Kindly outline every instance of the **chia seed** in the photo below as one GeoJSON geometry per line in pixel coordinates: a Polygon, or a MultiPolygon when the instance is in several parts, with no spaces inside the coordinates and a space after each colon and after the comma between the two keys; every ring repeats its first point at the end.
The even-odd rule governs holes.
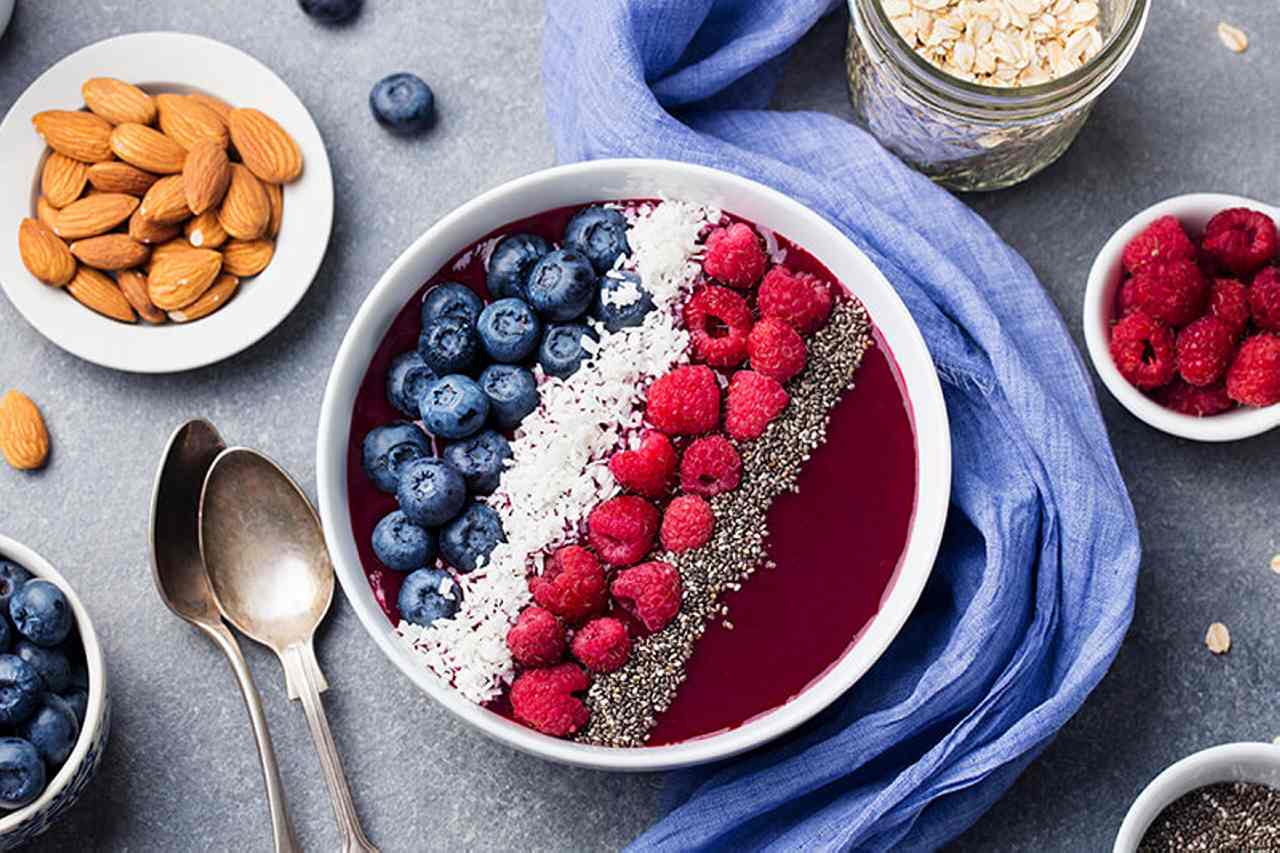
{"type": "Polygon", "coordinates": [[[1138,847],[1138,853],[1222,853],[1241,851],[1280,851],[1280,789],[1257,783],[1234,782],[1208,785],[1189,792],[1165,808],[1148,829],[1138,847]]]}

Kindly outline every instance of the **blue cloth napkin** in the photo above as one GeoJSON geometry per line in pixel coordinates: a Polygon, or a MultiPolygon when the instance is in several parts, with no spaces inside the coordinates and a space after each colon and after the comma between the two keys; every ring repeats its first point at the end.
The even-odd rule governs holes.
{"type": "Polygon", "coordinates": [[[1140,549],[1133,511],[1109,445],[1086,370],[1055,310],[1026,263],[962,203],[898,161],[866,133],[829,115],[767,109],[790,47],[835,4],[826,0],[548,0],[544,67],[547,107],[559,157],[564,161],[619,156],[662,157],[714,166],[769,184],[823,214],[868,254],[894,285],[922,329],[942,379],[954,444],[953,501],[941,556],[918,609],[879,663],[835,705],[794,734],[740,758],[670,776],[670,813],[634,842],[634,850],[750,849],[931,850],[960,834],[1000,797],[1097,685],[1118,650],[1132,613],[1140,549]]]}

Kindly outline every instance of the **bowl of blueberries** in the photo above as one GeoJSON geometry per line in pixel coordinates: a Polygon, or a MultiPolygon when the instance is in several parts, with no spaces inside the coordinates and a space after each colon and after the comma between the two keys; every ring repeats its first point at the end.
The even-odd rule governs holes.
{"type": "Polygon", "coordinates": [[[0,534],[0,851],[18,848],[42,833],[79,798],[95,773],[105,750],[109,726],[109,708],[103,652],[87,612],[63,576],[34,551],[0,534]]]}

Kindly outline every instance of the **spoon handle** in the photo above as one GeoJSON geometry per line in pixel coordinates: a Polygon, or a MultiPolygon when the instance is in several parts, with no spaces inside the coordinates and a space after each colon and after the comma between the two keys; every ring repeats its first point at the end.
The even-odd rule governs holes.
{"type": "Polygon", "coordinates": [[[316,677],[322,678],[312,645],[309,641],[288,647],[281,656],[288,680],[297,687],[298,697],[302,703],[319,757],[346,853],[361,851],[365,853],[378,853],[378,849],[371,844],[362,830],[320,697],[320,687],[316,677]]]}

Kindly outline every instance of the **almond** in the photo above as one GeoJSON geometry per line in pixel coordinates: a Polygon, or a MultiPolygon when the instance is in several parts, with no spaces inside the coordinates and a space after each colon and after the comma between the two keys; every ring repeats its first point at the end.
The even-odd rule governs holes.
{"type": "Polygon", "coordinates": [[[42,196],[36,201],[37,220],[44,225],[52,231],[56,221],[57,209],[50,204],[47,199],[42,196]]]}
{"type": "Polygon", "coordinates": [[[81,265],[66,290],[79,302],[94,311],[115,320],[128,323],[136,322],[136,318],[130,303],[109,276],[97,270],[81,265]]]}
{"type": "Polygon", "coordinates": [[[139,203],[138,199],[130,195],[106,193],[87,196],[72,203],[58,212],[53,229],[57,235],[65,239],[72,240],[95,236],[111,230],[130,216],[139,203]]]}
{"type": "Polygon", "coordinates": [[[46,159],[41,174],[41,189],[43,194],[54,207],[61,208],[78,199],[83,191],[88,177],[88,166],[84,163],[54,151],[46,159]]]}
{"type": "Polygon", "coordinates": [[[191,217],[191,212],[188,206],[184,189],[184,179],[182,175],[169,175],[157,181],[144,197],[138,209],[142,216],[159,225],[172,225],[191,217]]]}
{"type": "Polygon", "coordinates": [[[9,390],[0,401],[0,451],[11,466],[19,470],[34,470],[43,466],[47,460],[50,447],[49,435],[43,418],[38,408],[30,398],[16,390],[9,390]]]}
{"type": "Polygon", "coordinates": [[[114,271],[132,268],[145,263],[150,252],[149,246],[130,238],[127,234],[111,233],[76,241],[70,245],[70,252],[83,263],[98,270],[114,271]]]}
{"type": "Polygon", "coordinates": [[[141,209],[135,211],[129,219],[128,236],[138,242],[150,245],[157,245],[166,243],[178,235],[180,228],[175,224],[168,225],[155,223],[141,214],[141,209]]]}
{"type": "Polygon", "coordinates": [[[208,210],[186,223],[184,231],[188,241],[193,247],[201,248],[216,249],[222,246],[227,240],[229,236],[218,220],[217,211],[208,210]]]}
{"type": "Polygon", "coordinates": [[[284,202],[283,189],[279,184],[264,184],[271,209],[271,214],[267,231],[267,236],[274,239],[278,236],[282,221],[284,202]]]}
{"type": "Polygon", "coordinates": [[[228,301],[235,293],[239,285],[239,280],[235,275],[223,274],[195,301],[186,307],[168,312],[168,317],[175,322],[182,323],[194,321],[212,313],[228,301]]]}
{"type": "Polygon", "coordinates": [[[143,320],[151,324],[161,324],[166,321],[167,315],[155,307],[149,296],[146,276],[136,270],[125,270],[117,273],[117,283],[126,299],[143,320]]]}
{"type": "Polygon", "coordinates": [[[232,164],[232,177],[219,211],[219,221],[226,232],[236,238],[247,240],[256,239],[265,232],[270,220],[270,203],[263,185],[248,168],[240,164],[232,164]]]}
{"type": "Polygon", "coordinates": [[[274,254],[274,242],[268,238],[248,241],[232,240],[223,247],[223,270],[236,276],[245,277],[256,275],[268,266],[274,254]]]}
{"type": "Polygon", "coordinates": [[[171,311],[185,307],[195,301],[212,285],[221,269],[222,257],[218,251],[194,249],[164,255],[151,265],[148,281],[148,290],[152,303],[162,310],[171,311]]]}
{"type": "Polygon", "coordinates": [[[224,197],[231,175],[230,163],[225,148],[212,141],[205,141],[196,145],[189,151],[182,174],[187,205],[193,213],[200,214],[218,206],[224,197]]]}
{"type": "Polygon", "coordinates": [[[188,97],[211,108],[224,122],[228,122],[232,107],[226,102],[214,96],[199,92],[191,92],[188,97]]]}
{"type": "Polygon", "coordinates": [[[267,115],[255,109],[232,109],[229,120],[231,139],[245,164],[256,176],[269,183],[287,183],[299,178],[303,168],[302,154],[297,144],[281,126],[267,115]]]}
{"type": "Polygon", "coordinates": [[[61,286],[70,281],[75,272],[75,260],[66,244],[49,229],[37,221],[27,218],[20,222],[18,239],[20,256],[27,269],[39,280],[48,285],[61,286]]]}
{"type": "Polygon", "coordinates": [[[213,141],[225,149],[228,143],[228,132],[226,124],[216,111],[207,105],[183,95],[163,94],[156,97],[160,129],[170,138],[189,151],[202,141],[213,141]]]}
{"type": "Polygon", "coordinates": [[[36,131],[52,149],[68,157],[85,162],[93,163],[111,159],[112,149],[110,142],[112,131],[109,123],[97,115],[81,111],[50,110],[38,113],[32,119],[36,131]]]}
{"type": "Polygon", "coordinates": [[[165,257],[182,252],[191,250],[194,247],[183,238],[179,237],[175,237],[167,242],[157,245],[153,248],[152,253],[147,266],[148,271],[159,261],[165,257]]]}
{"type": "Polygon", "coordinates": [[[88,181],[96,189],[104,192],[121,193],[142,197],[158,178],[158,176],[121,161],[108,161],[91,165],[88,170],[88,181]]]}
{"type": "Polygon", "coordinates": [[[140,169],[157,174],[175,174],[181,172],[187,151],[182,146],[162,133],[144,125],[135,123],[125,123],[117,126],[110,134],[110,149],[122,160],[140,169]]]}
{"type": "Polygon", "coordinates": [[[114,78],[99,77],[87,80],[82,84],[81,91],[85,103],[92,112],[114,125],[124,123],[152,124],[156,117],[156,106],[152,97],[136,86],[114,78]]]}

